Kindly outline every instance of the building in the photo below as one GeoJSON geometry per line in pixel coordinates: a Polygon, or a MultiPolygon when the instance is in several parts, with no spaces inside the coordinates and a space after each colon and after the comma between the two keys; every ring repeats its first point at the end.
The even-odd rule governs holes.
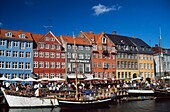
{"type": "Polygon", "coordinates": [[[138,65],[137,51],[137,47],[134,44],[129,38],[130,37],[118,35],[116,32],[113,32],[113,34],[105,34],[116,46],[117,51],[116,66],[117,64],[116,73],[116,79],[119,80],[130,81],[130,79],[135,78],[139,76],[138,65]]]}
{"type": "Polygon", "coordinates": [[[66,72],[68,80],[72,80],[76,78],[76,77],[75,73],[77,69],[78,77],[79,79],[83,79],[88,77],[92,77],[92,73],[91,75],[92,69],[92,64],[91,57],[92,53],[91,48],[91,44],[86,40],[88,39],[78,37],[66,36],[61,35],[60,37],[62,42],[63,47],[66,53],[67,53],[66,58],[66,72]]]}
{"type": "Polygon", "coordinates": [[[11,79],[18,77],[24,79],[28,78],[32,76],[33,67],[32,66],[33,62],[32,58],[33,46],[33,41],[31,37],[31,33],[19,30],[18,31],[14,30],[10,30],[0,29],[0,76],[4,75],[6,78],[11,79]]]}
{"type": "Polygon", "coordinates": [[[137,49],[138,53],[137,51],[138,63],[139,77],[143,78],[144,81],[153,81],[155,80],[154,69],[154,60],[153,51],[151,47],[142,40],[133,36],[132,38],[129,38],[135,45],[137,49]]]}
{"type": "Polygon", "coordinates": [[[158,79],[165,76],[170,76],[170,49],[162,48],[157,45],[156,44],[154,48],[153,46],[154,55],[155,65],[155,69],[156,79],[158,79]]]}
{"type": "Polygon", "coordinates": [[[33,66],[33,70],[34,74],[37,74],[38,78],[51,78],[49,79],[56,77],[61,78],[65,78],[65,52],[63,52],[62,43],[60,42],[60,38],[55,36],[50,30],[48,33],[44,35],[38,34],[32,34],[32,35],[34,42],[34,46],[33,51],[34,55],[33,59],[34,61],[33,66]]]}
{"type": "Polygon", "coordinates": [[[100,34],[95,34],[92,32],[83,32],[81,31],[79,35],[80,37],[85,38],[89,41],[92,46],[92,71],[93,77],[95,77],[105,79],[114,79],[116,75],[116,53],[115,44],[106,36],[105,36],[104,32],[98,33],[100,34]]]}

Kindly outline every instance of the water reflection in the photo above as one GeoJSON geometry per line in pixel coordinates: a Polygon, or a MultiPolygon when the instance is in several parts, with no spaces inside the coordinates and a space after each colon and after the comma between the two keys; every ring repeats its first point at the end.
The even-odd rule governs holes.
{"type": "Polygon", "coordinates": [[[17,108],[13,109],[15,108],[11,108],[10,107],[9,112],[60,112],[60,108],[17,108]]]}

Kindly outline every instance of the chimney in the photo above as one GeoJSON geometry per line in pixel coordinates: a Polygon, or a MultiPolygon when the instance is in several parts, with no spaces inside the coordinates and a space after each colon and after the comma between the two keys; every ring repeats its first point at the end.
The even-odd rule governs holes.
{"type": "Polygon", "coordinates": [[[117,35],[117,31],[112,31],[113,36],[114,35],[117,35]]]}
{"type": "Polygon", "coordinates": [[[94,34],[93,31],[89,31],[90,34],[94,34]]]}
{"type": "Polygon", "coordinates": [[[132,38],[136,39],[136,36],[132,36],[132,38]]]}

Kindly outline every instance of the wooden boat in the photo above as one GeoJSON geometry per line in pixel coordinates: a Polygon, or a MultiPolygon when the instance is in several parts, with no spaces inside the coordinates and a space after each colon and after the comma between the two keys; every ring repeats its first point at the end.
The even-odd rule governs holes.
{"type": "Polygon", "coordinates": [[[170,99],[170,88],[164,88],[162,89],[155,89],[154,93],[154,97],[155,96],[157,100],[162,99],[170,99]]]}
{"type": "Polygon", "coordinates": [[[22,94],[22,95],[16,92],[10,90],[6,90],[3,88],[1,88],[2,91],[7,102],[9,106],[9,107],[16,108],[22,108],[37,107],[54,107],[58,105],[58,100],[54,97],[35,97],[37,96],[27,94],[25,95],[22,94]]]}

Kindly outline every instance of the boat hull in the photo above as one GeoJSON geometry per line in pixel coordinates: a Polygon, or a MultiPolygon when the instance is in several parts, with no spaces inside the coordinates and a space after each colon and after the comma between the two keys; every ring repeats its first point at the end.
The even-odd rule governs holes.
{"type": "Polygon", "coordinates": [[[153,96],[154,94],[154,90],[127,90],[128,95],[131,96],[153,96]]]}
{"type": "Polygon", "coordinates": [[[2,91],[7,102],[9,106],[9,107],[16,108],[21,108],[36,107],[53,107],[58,105],[58,100],[56,98],[40,97],[34,97],[22,96],[8,95],[4,92],[3,88],[2,91]]]}
{"type": "Polygon", "coordinates": [[[68,108],[87,108],[101,106],[102,104],[102,107],[105,103],[107,106],[108,102],[111,102],[112,100],[112,98],[107,98],[105,99],[95,100],[83,101],[69,100],[65,100],[61,99],[63,100],[58,99],[59,105],[59,107],[68,108]]]}

